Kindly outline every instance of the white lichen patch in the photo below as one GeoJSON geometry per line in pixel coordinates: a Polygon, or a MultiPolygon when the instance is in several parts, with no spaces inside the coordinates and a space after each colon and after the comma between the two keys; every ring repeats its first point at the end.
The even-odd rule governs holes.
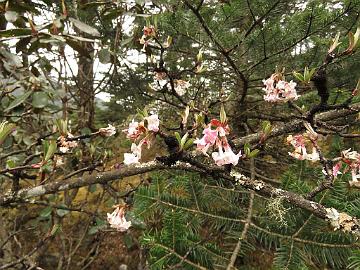
{"type": "Polygon", "coordinates": [[[39,196],[45,194],[46,190],[44,186],[38,186],[33,188],[32,188],[27,191],[25,197],[30,197],[39,196]]]}
{"type": "Polygon", "coordinates": [[[310,202],[311,207],[315,210],[319,208],[318,207],[317,203],[313,202],[310,202]]]}
{"type": "Polygon", "coordinates": [[[264,183],[260,182],[256,182],[254,186],[255,191],[256,190],[260,190],[264,187],[264,183]]]}
{"type": "Polygon", "coordinates": [[[339,218],[339,212],[334,208],[326,208],[326,213],[327,211],[326,218],[327,218],[332,222],[337,222],[339,218]]]}
{"type": "Polygon", "coordinates": [[[332,208],[327,208],[326,210],[327,214],[326,216],[334,230],[339,230],[339,229],[344,232],[355,232],[353,228],[355,228],[359,227],[358,221],[354,218],[345,213],[339,213],[336,209],[332,208]]]}
{"type": "Polygon", "coordinates": [[[237,184],[241,184],[240,185],[245,183],[245,181],[247,178],[246,176],[240,173],[235,171],[236,170],[231,170],[230,175],[230,176],[234,177],[237,184]]]}
{"type": "Polygon", "coordinates": [[[137,168],[147,168],[155,165],[158,163],[155,161],[149,161],[151,162],[141,163],[136,165],[137,168]]]}
{"type": "Polygon", "coordinates": [[[64,184],[60,186],[59,189],[60,190],[65,190],[69,189],[69,184],[64,184]]]}
{"type": "Polygon", "coordinates": [[[180,167],[185,167],[189,168],[192,167],[190,163],[180,161],[176,161],[176,163],[170,166],[173,167],[177,167],[182,166],[180,167]]]}

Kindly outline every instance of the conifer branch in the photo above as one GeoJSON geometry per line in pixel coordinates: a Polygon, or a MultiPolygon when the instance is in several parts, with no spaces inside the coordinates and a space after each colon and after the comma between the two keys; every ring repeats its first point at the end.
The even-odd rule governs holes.
{"type": "MultiPolygon", "coordinates": [[[[253,210],[254,197],[254,191],[251,191],[250,194],[247,217],[241,234],[230,259],[230,261],[227,267],[227,270],[231,270],[234,269],[234,265],[240,251],[242,242],[246,237],[249,227],[250,227],[253,210]]],[[[255,163],[254,158],[250,158],[250,168],[251,174],[250,178],[252,181],[255,180],[255,163]]]]}

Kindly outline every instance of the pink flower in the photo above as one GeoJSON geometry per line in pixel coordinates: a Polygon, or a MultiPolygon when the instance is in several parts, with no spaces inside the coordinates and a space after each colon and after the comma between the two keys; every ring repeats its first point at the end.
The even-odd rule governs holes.
{"type": "Polygon", "coordinates": [[[154,114],[150,116],[145,118],[147,121],[147,126],[148,130],[155,132],[158,132],[159,130],[159,126],[160,122],[158,118],[158,115],[154,114]]]}
{"type": "Polygon", "coordinates": [[[289,155],[297,159],[302,160],[309,160],[313,162],[319,160],[319,155],[315,147],[313,145],[312,148],[312,152],[310,155],[307,151],[306,144],[312,144],[312,142],[307,139],[302,135],[294,135],[296,136],[289,135],[287,138],[287,143],[291,144],[294,148],[295,148],[293,152],[288,152],[289,155]]]}
{"type": "Polygon", "coordinates": [[[129,128],[122,131],[125,132],[127,134],[127,138],[129,139],[136,140],[140,135],[142,130],[141,127],[138,122],[137,122],[133,120],[132,121],[129,125],[129,128]]]}
{"type": "Polygon", "coordinates": [[[288,82],[284,81],[285,80],[280,80],[280,75],[275,73],[276,74],[272,74],[270,78],[262,81],[265,86],[266,87],[262,89],[265,91],[264,100],[270,102],[285,102],[291,100],[297,100],[299,96],[297,94],[295,87],[296,87],[296,83],[292,81],[288,82]]]}
{"type": "Polygon", "coordinates": [[[155,80],[161,81],[166,79],[167,74],[164,72],[155,72],[154,74],[155,80]]]}
{"type": "Polygon", "coordinates": [[[107,213],[107,219],[109,223],[111,228],[114,228],[121,232],[123,232],[129,229],[131,225],[131,221],[127,221],[125,218],[125,207],[120,207],[118,206],[111,214],[107,213]]]}
{"type": "Polygon", "coordinates": [[[241,150],[238,154],[234,154],[232,150],[229,145],[224,146],[224,150],[226,151],[223,151],[223,148],[221,144],[219,144],[218,147],[219,151],[218,152],[214,152],[212,153],[212,157],[217,165],[220,166],[228,164],[233,164],[234,166],[238,164],[238,161],[241,155],[241,150]]]}
{"type": "Polygon", "coordinates": [[[203,132],[204,136],[200,139],[195,140],[194,143],[198,144],[197,145],[197,150],[201,151],[202,152],[206,155],[207,155],[207,151],[209,148],[210,147],[215,144],[218,135],[218,131],[216,130],[211,130],[210,126],[209,126],[203,130],[203,132]]]}
{"type": "Polygon", "coordinates": [[[151,26],[144,26],[143,31],[143,35],[146,37],[150,36],[154,36],[156,35],[156,31],[154,26],[150,25],[151,26]]]}
{"type": "Polygon", "coordinates": [[[337,177],[338,174],[342,174],[340,171],[341,166],[341,162],[338,162],[334,167],[333,165],[332,172],[333,176],[336,177],[337,177]]]}
{"type": "Polygon", "coordinates": [[[272,74],[268,79],[264,80],[263,81],[264,86],[265,84],[266,89],[270,90],[274,90],[275,76],[275,74],[272,74]]]}

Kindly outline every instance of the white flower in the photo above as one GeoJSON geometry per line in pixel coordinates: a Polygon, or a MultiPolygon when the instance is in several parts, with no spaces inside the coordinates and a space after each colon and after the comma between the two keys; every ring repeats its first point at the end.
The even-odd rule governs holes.
{"type": "Polygon", "coordinates": [[[138,122],[133,120],[132,121],[129,125],[128,129],[123,130],[126,134],[127,138],[134,140],[138,138],[141,133],[140,127],[138,122]]]}
{"type": "Polygon", "coordinates": [[[124,153],[124,164],[127,165],[139,163],[139,157],[137,156],[133,153],[124,153]]]}
{"type": "Polygon", "coordinates": [[[123,232],[129,229],[131,225],[131,221],[127,221],[125,218],[125,207],[117,207],[111,214],[107,213],[107,219],[109,223],[111,228],[114,228],[121,232],[123,232]]]}
{"type": "Polygon", "coordinates": [[[74,141],[67,140],[75,137],[70,133],[68,133],[66,137],[62,135],[58,138],[60,147],[59,146],[59,151],[63,153],[64,153],[68,152],[70,148],[73,148],[78,146],[78,143],[75,141],[74,141]]]}
{"type": "Polygon", "coordinates": [[[344,158],[354,160],[360,160],[360,154],[356,151],[351,151],[351,148],[348,149],[343,151],[342,152],[342,156],[343,154],[344,158]]]}
{"type": "Polygon", "coordinates": [[[241,155],[241,151],[237,154],[233,153],[233,152],[229,146],[224,147],[225,153],[223,150],[221,145],[218,146],[219,150],[218,152],[214,152],[212,153],[212,157],[217,165],[220,166],[228,164],[233,164],[234,166],[238,164],[238,161],[241,155]]]}
{"type": "Polygon", "coordinates": [[[104,128],[100,128],[99,131],[99,132],[102,136],[109,137],[114,135],[115,133],[116,135],[116,131],[115,127],[109,124],[108,123],[108,127],[104,128]]]}
{"type": "Polygon", "coordinates": [[[159,130],[159,126],[160,122],[158,118],[158,115],[154,114],[148,117],[146,117],[147,122],[147,126],[148,130],[155,132],[158,132],[159,130]]]}
{"type": "Polygon", "coordinates": [[[351,170],[352,180],[354,182],[358,182],[360,179],[360,167],[356,169],[357,168],[355,168],[351,170]]]}

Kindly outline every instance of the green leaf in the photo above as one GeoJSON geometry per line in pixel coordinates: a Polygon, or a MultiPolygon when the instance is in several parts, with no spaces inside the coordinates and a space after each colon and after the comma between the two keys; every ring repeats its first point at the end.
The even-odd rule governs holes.
{"type": "MultiPolygon", "coordinates": [[[[70,211],[66,209],[62,209],[60,208],[56,210],[57,215],[61,217],[62,217],[69,213],[70,211]]],[[[61,205],[64,206],[66,205],[61,205]]]]}
{"type": "Polygon", "coordinates": [[[6,168],[9,169],[16,167],[16,161],[13,159],[8,159],[6,162],[6,168]]]}
{"type": "Polygon", "coordinates": [[[48,146],[44,161],[49,161],[47,160],[51,159],[56,151],[57,147],[57,145],[56,141],[51,141],[48,146]]]}
{"type": "Polygon", "coordinates": [[[123,41],[119,44],[122,46],[124,46],[128,44],[133,41],[133,37],[132,37],[122,40],[123,41]]]}
{"type": "Polygon", "coordinates": [[[91,227],[90,228],[88,232],[88,234],[93,235],[91,234],[96,234],[99,230],[104,229],[107,227],[107,222],[101,219],[97,218],[96,219],[96,225],[91,227]]]}
{"type": "Polygon", "coordinates": [[[100,35],[99,31],[97,29],[90,26],[74,18],[69,18],[69,19],[73,24],[73,25],[81,31],[86,33],[92,36],[94,36],[99,37],[100,35]]]}
{"type": "Polygon", "coordinates": [[[61,224],[54,224],[52,229],[50,233],[51,236],[53,236],[57,234],[60,230],[61,228],[61,224]]]}
{"type": "Polygon", "coordinates": [[[220,119],[221,123],[225,123],[227,120],[225,109],[223,105],[221,105],[220,114],[220,119]]]}
{"type": "Polygon", "coordinates": [[[181,145],[181,137],[179,133],[177,132],[175,132],[175,136],[177,140],[179,145],[181,145]]]}
{"type": "Polygon", "coordinates": [[[78,40],[74,40],[74,39],[70,37],[68,38],[67,36],[66,40],[66,44],[70,46],[73,50],[77,51],[80,55],[85,56],[89,56],[89,52],[85,49],[84,48],[78,40]]]}
{"type": "Polygon", "coordinates": [[[100,63],[105,64],[107,64],[111,62],[111,54],[109,50],[107,49],[102,49],[98,52],[98,56],[100,63]]]}
{"type": "Polygon", "coordinates": [[[44,92],[35,92],[32,97],[32,103],[33,107],[38,108],[44,108],[48,103],[49,99],[48,95],[44,92]]]}
{"type": "Polygon", "coordinates": [[[49,206],[45,208],[40,212],[40,217],[45,218],[47,218],[51,215],[52,211],[52,207],[50,206],[49,206]]]}
{"type": "Polygon", "coordinates": [[[57,125],[58,129],[59,132],[63,135],[67,135],[68,132],[67,127],[67,120],[61,119],[56,119],[55,124],[57,125]]]}
{"type": "Polygon", "coordinates": [[[7,112],[23,103],[24,102],[25,102],[28,97],[32,94],[32,91],[28,91],[26,92],[22,95],[18,97],[13,101],[11,103],[4,111],[7,112]]]}
{"type": "Polygon", "coordinates": [[[5,121],[0,124],[0,145],[1,145],[9,134],[14,130],[15,126],[14,124],[7,124],[7,122],[5,121]]]}
{"type": "Polygon", "coordinates": [[[244,146],[244,152],[247,157],[249,157],[250,153],[251,153],[250,148],[250,146],[247,142],[244,146]]]}
{"type": "Polygon", "coordinates": [[[126,247],[129,249],[134,246],[135,243],[132,236],[129,234],[125,234],[122,239],[126,247]]]}
{"type": "Polygon", "coordinates": [[[299,73],[294,71],[293,73],[294,77],[298,79],[298,80],[303,82],[304,80],[304,76],[303,75],[299,73]]]}
{"type": "Polygon", "coordinates": [[[97,189],[97,185],[95,184],[91,185],[89,187],[89,192],[94,193],[97,189]]]}
{"type": "Polygon", "coordinates": [[[272,129],[272,127],[271,122],[267,121],[264,121],[261,123],[263,132],[267,135],[271,133],[272,129]]]}
{"type": "Polygon", "coordinates": [[[190,148],[194,143],[195,139],[193,138],[191,138],[188,140],[187,141],[184,145],[183,149],[186,150],[190,148]]]}
{"type": "Polygon", "coordinates": [[[254,149],[256,150],[251,151],[249,155],[248,156],[249,158],[253,158],[257,156],[259,154],[260,150],[258,149],[254,149]]]}
{"type": "Polygon", "coordinates": [[[30,28],[16,28],[14,29],[4,30],[0,31],[0,37],[4,38],[13,37],[22,37],[31,36],[31,32],[32,33],[30,28]]]}
{"type": "Polygon", "coordinates": [[[181,139],[180,143],[180,147],[182,150],[187,140],[189,134],[187,132],[181,139]]]}

